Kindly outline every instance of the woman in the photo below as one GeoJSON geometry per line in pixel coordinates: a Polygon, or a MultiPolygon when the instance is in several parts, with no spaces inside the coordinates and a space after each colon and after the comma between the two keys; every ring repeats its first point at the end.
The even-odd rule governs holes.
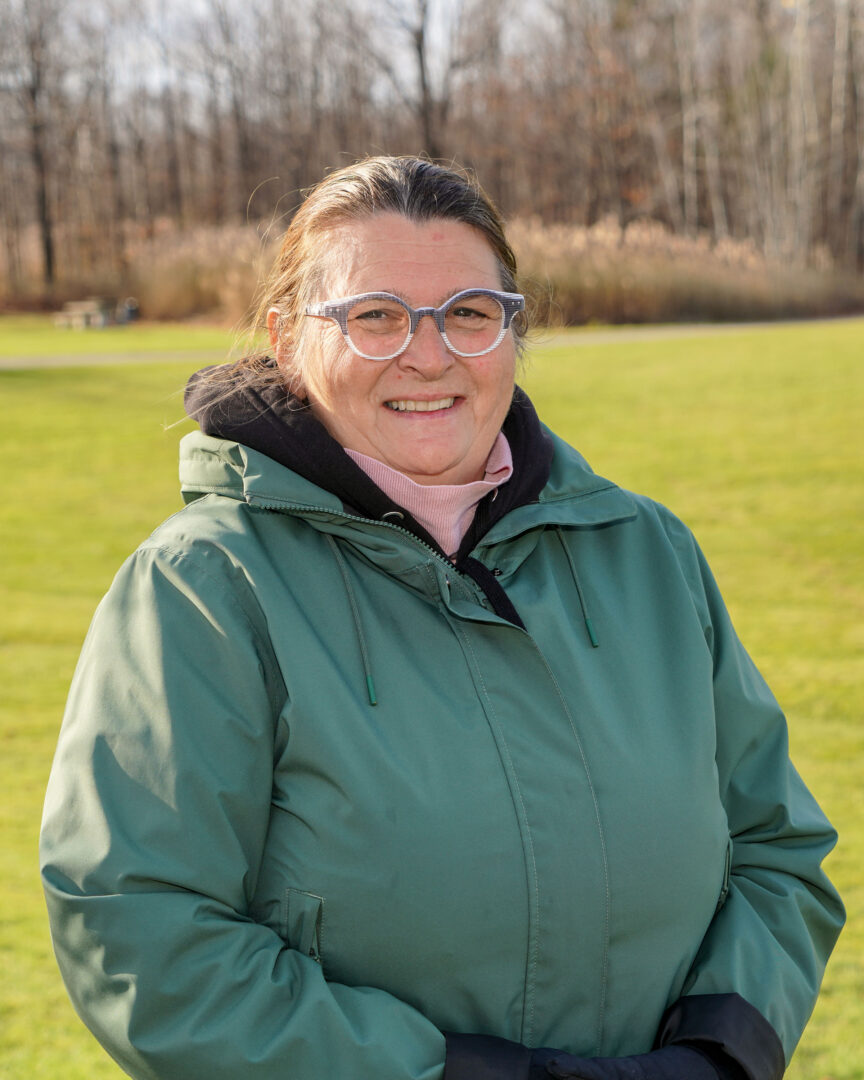
{"type": "Polygon", "coordinates": [[[180,476],[187,507],[158,529],[121,570],[95,617],[75,679],[50,781],[43,832],[43,872],[58,959],[76,1008],[107,1049],[135,1078],[521,1080],[544,1077],[770,1080],[780,1077],[813,1006],[825,961],[842,923],[842,906],[818,867],[835,835],[788,762],[784,718],[735,636],[707,567],[687,529],[664,509],[593,474],[579,455],[545,429],[514,379],[524,328],[512,254],[489,200],[462,175],[413,158],[375,158],[329,176],[308,197],[290,225],[261,307],[274,354],[198,375],[187,390],[187,408],[203,429],[183,439],[180,476]]]}

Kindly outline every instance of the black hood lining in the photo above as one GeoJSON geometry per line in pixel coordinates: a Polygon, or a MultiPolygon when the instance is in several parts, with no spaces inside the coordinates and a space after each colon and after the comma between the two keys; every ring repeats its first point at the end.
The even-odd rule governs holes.
{"type": "MultiPolygon", "coordinates": [[[[305,403],[277,384],[262,384],[252,379],[240,362],[226,373],[209,366],[190,377],[184,396],[186,411],[206,435],[234,441],[262,453],[337,497],[347,513],[398,524],[447,559],[448,554],[411,514],[380,489],[328,432],[305,403]]],[[[517,386],[502,428],[513,455],[513,473],[510,479],[483,498],[453,560],[457,569],[474,577],[470,553],[492,526],[516,507],[536,502],[549,477],[554,447],[526,394],[517,386]]],[[[502,615],[512,622],[512,604],[508,613],[502,615]]]]}

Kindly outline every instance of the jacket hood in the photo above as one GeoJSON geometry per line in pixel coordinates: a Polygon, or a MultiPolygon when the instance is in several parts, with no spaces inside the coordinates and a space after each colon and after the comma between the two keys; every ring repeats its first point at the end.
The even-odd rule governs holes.
{"type": "MultiPolygon", "coordinates": [[[[184,397],[187,414],[198,422],[202,433],[192,433],[182,439],[180,473],[183,498],[188,502],[211,492],[259,504],[280,504],[336,512],[396,523],[442,554],[436,541],[406,511],[386,495],[344,451],[302,401],[277,384],[263,385],[251,378],[242,363],[214,379],[212,366],[198,371],[189,379],[184,397]]],[[[595,527],[627,520],[636,515],[633,501],[614,483],[595,474],[581,455],[544,427],[526,393],[517,386],[502,429],[513,453],[513,477],[481,501],[473,523],[458,552],[456,562],[458,567],[481,540],[492,542],[537,525],[556,524],[595,527]]]]}

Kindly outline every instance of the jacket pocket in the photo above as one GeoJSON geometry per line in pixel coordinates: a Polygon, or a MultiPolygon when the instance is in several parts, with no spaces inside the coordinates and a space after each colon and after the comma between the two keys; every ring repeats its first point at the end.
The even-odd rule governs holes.
{"type": "Polygon", "coordinates": [[[321,964],[321,945],[324,901],[322,897],[299,889],[288,887],[285,892],[283,903],[283,931],[281,936],[291,947],[321,964]]]}
{"type": "Polygon", "coordinates": [[[715,911],[715,915],[724,905],[728,896],[730,886],[732,851],[733,842],[730,835],[727,840],[722,886],[719,895],[715,911]]]}

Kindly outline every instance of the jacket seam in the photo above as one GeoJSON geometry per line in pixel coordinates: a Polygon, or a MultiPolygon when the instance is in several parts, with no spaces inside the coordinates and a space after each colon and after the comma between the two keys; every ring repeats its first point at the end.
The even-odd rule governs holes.
{"type": "Polygon", "coordinates": [[[245,501],[243,494],[234,483],[228,483],[208,482],[206,488],[196,487],[189,487],[181,483],[181,494],[194,494],[199,493],[196,498],[192,499],[188,505],[207,497],[207,495],[227,493],[234,501],[239,502],[245,501]]]}
{"type": "MultiPolygon", "coordinates": [[[[289,501],[275,498],[265,501],[257,495],[244,503],[252,510],[281,514],[299,521],[319,534],[330,536],[335,535],[327,530],[319,527],[317,519],[322,519],[328,523],[334,520],[344,526],[356,526],[359,533],[372,532],[377,528],[387,529],[389,535],[412,538],[415,546],[419,544],[423,545],[419,551],[417,561],[397,572],[387,572],[391,576],[396,577],[413,572],[429,565],[429,556],[438,554],[418,537],[415,537],[407,530],[389,523],[335,509],[301,505],[289,501]]],[[[349,535],[347,542],[352,543],[349,535]]],[[[446,563],[446,557],[440,556],[446,563]]]]}
{"type": "MultiPolygon", "coordinates": [[[[236,594],[228,585],[200,563],[191,552],[178,549],[164,543],[148,540],[141,545],[136,553],[149,551],[158,552],[177,559],[195,568],[205,578],[224,596],[232,600],[236,600],[236,594]]],[[[263,665],[264,658],[269,641],[255,626],[243,606],[234,604],[239,616],[256,642],[256,652],[263,665]]],[[[245,592],[255,605],[265,623],[268,622],[253,591],[248,587],[245,592]]],[[[276,669],[280,679],[284,683],[281,670],[277,662],[276,669]]],[[[233,566],[229,559],[229,565],[233,566]]]]}
{"type": "Polygon", "coordinates": [[[530,1042],[532,1037],[536,1002],[535,986],[540,934],[540,893],[534,846],[527,812],[513,759],[486,686],[479,663],[468,634],[460,627],[454,625],[454,630],[470,654],[474,671],[488,711],[488,716],[493,722],[500,756],[506,759],[505,774],[512,781],[511,796],[515,793],[521,813],[523,853],[526,863],[526,869],[530,869],[529,896],[533,893],[534,907],[533,930],[531,924],[531,905],[529,901],[529,954],[527,958],[524,993],[522,1042],[530,1042]]]}
{"type": "Polygon", "coordinates": [[[627,494],[620,486],[613,483],[611,483],[606,486],[594,489],[588,492],[574,495],[573,493],[539,499],[536,505],[542,507],[565,501],[580,502],[586,501],[611,491],[619,491],[626,496],[627,494]]]}
{"type": "Polygon", "coordinates": [[[608,853],[598,799],[583,746],[570,710],[553,670],[545,656],[532,638],[532,643],[544,665],[561,703],[574,737],[583,766],[594,809],[603,865],[605,902],[603,948],[603,955],[600,984],[600,1003],[597,1027],[595,1055],[600,1055],[602,1051],[608,983],[608,971],[611,913],[611,900],[609,878],[608,853]]]}

